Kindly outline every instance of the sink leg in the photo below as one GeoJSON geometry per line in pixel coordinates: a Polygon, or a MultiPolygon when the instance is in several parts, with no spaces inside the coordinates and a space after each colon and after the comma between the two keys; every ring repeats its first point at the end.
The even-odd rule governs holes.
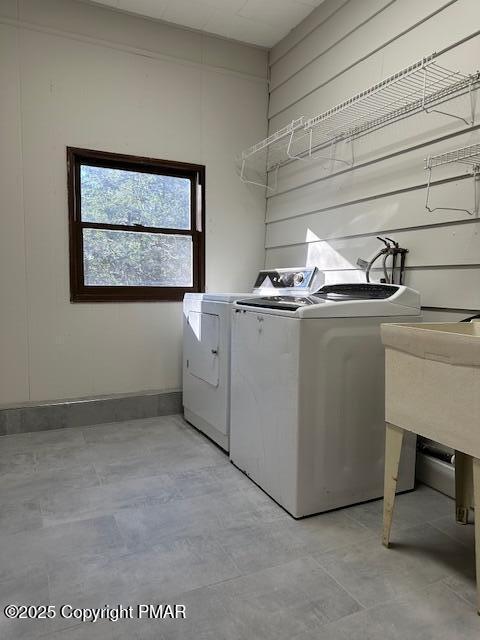
{"type": "Polygon", "coordinates": [[[383,526],[382,544],[388,548],[393,517],[399,465],[404,434],[404,430],[390,423],[386,423],[385,460],[384,493],[383,526]]]}
{"type": "Polygon", "coordinates": [[[480,616],[480,459],[473,458],[473,481],[474,491],[473,491],[475,515],[475,545],[476,567],[477,593],[477,611],[480,616]]]}
{"type": "Polygon", "coordinates": [[[456,509],[456,522],[467,525],[468,521],[469,510],[473,505],[473,500],[472,491],[473,487],[472,464],[472,457],[465,454],[459,451],[455,451],[455,487],[456,509]]]}

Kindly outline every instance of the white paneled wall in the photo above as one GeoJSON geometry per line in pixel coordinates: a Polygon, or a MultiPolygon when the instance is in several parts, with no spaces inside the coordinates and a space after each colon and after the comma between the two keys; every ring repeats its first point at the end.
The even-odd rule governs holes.
{"type": "MultiPolygon", "coordinates": [[[[316,265],[323,271],[325,282],[363,280],[365,275],[356,267],[357,258],[372,258],[378,247],[377,235],[387,233],[410,251],[407,257],[407,283],[420,291],[430,320],[463,318],[463,311],[480,309],[480,228],[477,218],[462,212],[438,211],[430,214],[425,210],[426,180],[424,157],[436,154],[480,141],[480,94],[475,92],[475,125],[434,113],[421,113],[350,143],[340,143],[335,151],[337,158],[355,160],[353,166],[326,160],[305,160],[292,162],[279,169],[277,189],[267,195],[266,266],[316,265]]],[[[441,53],[440,64],[471,74],[480,66],[480,3],[476,0],[361,0],[327,0],[272,50],[270,58],[269,134],[300,116],[313,117],[434,51],[441,53]]],[[[450,165],[434,170],[431,196],[433,206],[473,208],[473,182],[466,167],[450,165]]],[[[441,108],[469,119],[470,103],[466,95],[448,101],[441,108]]]]}
{"type": "Polygon", "coordinates": [[[261,192],[252,192],[237,179],[233,155],[243,147],[266,135],[267,122],[266,51],[72,0],[0,0],[0,305],[0,404],[152,390],[181,388],[182,303],[69,303],[69,289],[66,145],[121,153],[206,164],[206,257],[207,287],[211,290],[247,290],[263,262],[265,200],[261,192]]]}

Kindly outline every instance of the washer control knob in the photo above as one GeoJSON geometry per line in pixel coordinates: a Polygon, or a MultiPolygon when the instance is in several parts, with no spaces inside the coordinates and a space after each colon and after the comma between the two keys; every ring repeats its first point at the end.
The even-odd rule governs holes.
{"type": "Polygon", "coordinates": [[[294,286],[298,286],[302,284],[305,278],[303,272],[299,272],[295,274],[294,279],[294,286]]]}

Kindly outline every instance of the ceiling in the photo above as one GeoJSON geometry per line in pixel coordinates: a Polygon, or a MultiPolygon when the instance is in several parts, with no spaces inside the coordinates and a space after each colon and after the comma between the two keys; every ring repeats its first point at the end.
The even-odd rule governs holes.
{"type": "Polygon", "coordinates": [[[115,9],[169,22],[178,25],[269,48],[273,46],[298,24],[317,6],[324,0],[92,0],[97,4],[106,5],[115,9]]]}

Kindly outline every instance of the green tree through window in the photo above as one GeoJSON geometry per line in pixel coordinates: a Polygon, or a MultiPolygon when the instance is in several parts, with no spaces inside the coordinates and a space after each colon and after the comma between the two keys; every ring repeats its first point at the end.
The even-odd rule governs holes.
{"type": "Polygon", "coordinates": [[[204,168],[197,165],[190,165],[68,148],[68,157],[70,205],[71,295],[73,301],[88,300],[180,300],[185,292],[203,290],[203,210],[198,208],[204,197],[204,168]]]}

